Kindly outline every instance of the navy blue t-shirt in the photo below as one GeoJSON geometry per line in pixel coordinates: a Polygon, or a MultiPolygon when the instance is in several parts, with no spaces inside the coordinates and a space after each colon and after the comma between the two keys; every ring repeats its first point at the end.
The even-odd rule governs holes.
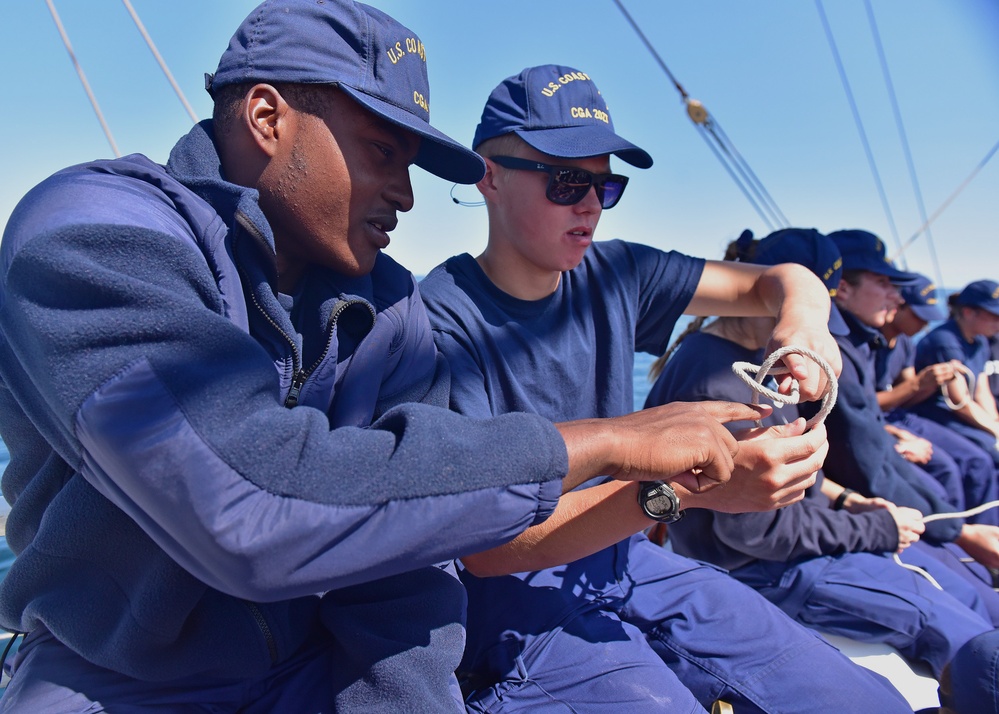
{"type": "Polygon", "coordinates": [[[889,390],[896,382],[904,369],[914,365],[915,355],[915,344],[910,336],[903,334],[896,336],[895,345],[887,346],[875,350],[875,385],[878,392],[889,390]]]}
{"type": "MultiPolygon", "coordinates": [[[[989,348],[986,338],[982,336],[976,336],[972,343],[965,340],[955,320],[949,320],[943,324],[932,330],[920,340],[916,348],[915,369],[918,371],[929,365],[955,360],[960,361],[974,373],[976,380],[984,373],[990,356],[989,348]]],[[[931,401],[923,404],[922,408],[932,407],[950,413],[942,394],[938,391],[931,401]]]]}
{"type": "Polygon", "coordinates": [[[636,350],[660,355],[664,351],[675,324],[695,292],[706,261],[674,252],[665,252],[643,245],[616,240],[593,243],[579,266],[562,274],[555,293],[537,301],[520,300],[502,291],[491,282],[470,254],[455,256],[433,270],[420,284],[438,345],[452,367],[452,408],[468,415],[482,417],[516,411],[534,412],[553,421],[619,416],[633,411],[633,363],[636,350]]]}

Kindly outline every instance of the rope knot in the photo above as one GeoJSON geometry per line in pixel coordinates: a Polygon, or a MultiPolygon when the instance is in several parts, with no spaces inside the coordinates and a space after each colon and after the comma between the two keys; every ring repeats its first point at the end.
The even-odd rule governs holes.
{"type": "Polygon", "coordinates": [[[788,368],[776,365],[778,361],[788,354],[799,354],[812,360],[822,369],[827,378],[827,388],[823,395],[819,412],[806,422],[806,427],[810,428],[823,423],[835,404],[838,393],[838,382],[832,367],[817,353],[807,348],[789,345],[772,352],[760,366],[747,362],[736,362],[731,366],[734,373],[753,390],[752,404],[757,405],[761,394],[767,397],[780,406],[800,403],[800,386],[796,380],[792,380],[791,390],[790,394],[783,394],[767,387],[763,383],[768,375],[781,375],[789,373],[788,368]]]}

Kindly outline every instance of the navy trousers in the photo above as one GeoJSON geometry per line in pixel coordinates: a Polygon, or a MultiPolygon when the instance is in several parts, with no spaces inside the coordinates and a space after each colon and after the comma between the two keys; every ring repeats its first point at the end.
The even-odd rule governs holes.
{"type": "Polygon", "coordinates": [[[855,664],[814,633],[796,623],[769,602],[719,569],[676,555],[639,536],[565,566],[514,576],[481,579],[462,573],[470,601],[466,653],[458,674],[468,691],[466,707],[475,712],[541,712],[702,711],[720,698],[742,713],[784,711],[876,713],[911,711],[903,697],[883,678],[855,664]]]}
{"type": "MultiPolygon", "coordinates": [[[[938,469],[926,468],[928,472],[943,484],[948,493],[948,500],[954,504],[957,512],[999,499],[999,483],[996,466],[991,455],[984,450],[980,444],[970,440],[954,429],[914,413],[897,410],[887,414],[888,421],[930,441],[935,448],[934,455],[941,450],[956,464],[960,476],[959,480],[949,483],[949,471],[945,468],[938,469]]],[[[966,522],[999,526],[999,507],[968,518],[966,522]]]]}

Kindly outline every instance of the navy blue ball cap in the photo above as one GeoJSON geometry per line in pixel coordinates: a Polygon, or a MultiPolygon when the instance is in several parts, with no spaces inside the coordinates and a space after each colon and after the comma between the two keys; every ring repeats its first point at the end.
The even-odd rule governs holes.
{"type": "Polygon", "coordinates": [[[520,74],[507,78],[494,89],[487,100],[472,142],[473,149],[491,138],[513,133],[542,153],[561,158],[584,158],[613,154],[637,168],[650,168],[654,162],[648,153],[615,133],[607,103],[588,74],[566,66],[542,65],[523,70],[520,74]]]}
{"type": "Polygon", "coordinates": [[[984,309],[992,314],[999,315],[999,283],[989,280],[979,280],[968,284],[962,289],[955,299],[957,304],[984,309]]]}
{"type": "Polygon", "coordinates": [[[842,275],[842,261],[838,247],[832,240],[813,228],[788,228],[773,232],[758,242],[749,262],[762,265],[774,265],[782,263],[795,263],[805,266],[821,279],[831,295],[835,294],[842,275]]]}
{"type": "Polygon", "coordinates": [[[899,287],[899,292],[904,304],[908,306],[916,316],[928,323],[947,319],[947,311],[938,299],[936,286],[930,279],[923,275],[916,273],[916,281],[911,284],[899,287]]]}
{"type": "Polygon", "coordinates": [[[378,9],[350,0],[266,0],[251,12],[233,36],[213,75],[206,75],[206,88],[211,94],[228,85],[253,82],[334,85],[377,116],[421,136],[421,145],[415,164],[442,178],[459,183],[476,183],[484,174],[485,164],[477,154],[430,126],[430,96],[425,47],[417,35],[378,9]]]}
{"type": "Polygon", "coordinates": [[[918,275],[897,269],[887,257],[884,242],[874,234],[860,229],[848,229],[831,232],[828,236],[836,243],[843,257],[843,270],[860,270],[887,276],[895,285],[904,285],[914,283],[918,275]]]}
{"type": "MultiPolygon", "coordinates": [[[[789,228],[776,231],[763,238],[753,246],[751,258],[745,262],[763,265],[775,265],[785,263],[794,263],[804,266],[820,278],[831,295],[835,295],[842,275],[842,261],[838,248],[834,242],[814,228],[789,228]]],[[[849,329],[834,303],[831,304],[828,328],[832,335],[849,335],[849,329]]]]}

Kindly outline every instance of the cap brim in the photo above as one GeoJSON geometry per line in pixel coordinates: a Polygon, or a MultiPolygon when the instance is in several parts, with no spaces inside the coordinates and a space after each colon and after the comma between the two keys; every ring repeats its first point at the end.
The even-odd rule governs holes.
{"type": "Polygon", "coordinates": [[[914,284],[920,280],[920,276],[918,274],[901,271],[885,264],[885,266],[871,271],[888,277],[893,284],[899,286],[904,286],[914,284]]]}
{"type": "Polygon", "coordinates": [[[421,145],[415,161],[416,165],[445,180],[463,184],[475,184],[485,175],[485,163],[479,155],[444,134],[406,110],[366,94],[352,87],[340,83],[339,88],[368,110],[390,122],[421,136],[421,145]]]}
{"type": "Polygon", "coordinates": [[[835,303],[830,305],[830,313],[828,323],[829,332],[833,335],[842,336],[850,335],[850,330],[835,303]]]}
{"type": "Polygon", "coordinates": [[[518,130],[514,133],[535,149],[549,155],[564,158],[586,158],[611,154],[638,168],[647,169],[653,165],[653,159],[647,152],[606,129],[594,126],[570,126],[533,130],[518,130]]]}
{"type": "Polygon", "coordinates": [[[939,304],[935,305],[914,305],[910,303],[908,305],[912,312],[918,317],[928,323],[945,320],[947,317],[947,312],[939,304]]]}

